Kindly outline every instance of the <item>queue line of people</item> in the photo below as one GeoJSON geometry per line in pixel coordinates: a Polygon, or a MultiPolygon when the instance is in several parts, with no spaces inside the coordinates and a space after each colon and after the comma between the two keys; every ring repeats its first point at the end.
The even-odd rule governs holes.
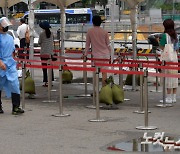
{"type": "MultiPolygon", "coordinates": [[[[12,114],[20,114],[25,112],[20,107],[20,96],[19,83],[16,66],[16,63],[12,56],[15,49],[12,37],[7,34],[8,28],[11,24],[9,20],[5,16],[0,19],[0,113],[3,113],[1,98],[1,92],[4,87],[7,96],[12,98],[12,114]]],[[[100,27],[102,22],[100,16],[93,16],[93,27],[88,30],[86,37],[86,45],[84,54],[82,58],[86,57],[88,52],[91,46],[92,52],[92,56],[95,58],[111,59],[111,50],[109,36],[107,31],[100,27]]],[[[50,29],[51,28],[50,24],[46,20],[38,25],[43,29],[39,36],[39,42],[38,42],[41,47],[41,51],[40,52],[41,56],[41,60],[46,61],[50,59],[53,54],[53,34],[50,29]]],[[[164,33],[160,41],[160,46],[163,50],[167,43],[166,39],[167,35],[170,36],[171,41],[174,45],[174,52],[177,52],[179,48],[178,45],[178,41],[177,34],[174,28],[175,26],[174,21],[170,19],[166,19],[163,23],[164,27],[164,33]]],[[[164,103],[176,103],[176,96],[178,84],[178,78],[167,78],[166,80],[167,96],[164,103]]],[[[29,44],[25,40],[25,33],[29,26],[26,24],[24,19],[21,19],[21,24],[18,28],[17,32],[20,40],[20,48],[29,47],[29,44]]],[[[47,69],[43,69],[43,78],[44,86],[48,86],[47,69]]],[[[107,74],[103,72],[102,77],[102,86],[106,85],[105,81],[107,78],[107,74]]],[[[172,70],[166,70],[166,73],[173,74],[179,73],[172,70]]],[[[24,50],[20,50],[18,54],[22,54],[24,50]]],[[[54,75],[52,70],[52,80],[54,80],[54,75]]],[[[42,65],[47,65],[47,63],[42,63],[42,65]]],[[[178,61],[173,61],[176,62],[178,61]]]]}

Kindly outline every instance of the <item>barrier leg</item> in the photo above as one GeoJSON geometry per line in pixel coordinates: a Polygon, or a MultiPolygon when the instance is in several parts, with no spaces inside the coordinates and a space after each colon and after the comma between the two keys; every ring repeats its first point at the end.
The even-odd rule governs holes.
{"type": "MultiPolygon", "coordinates": [[[[84,95],[82,94],[83,95],[78,95],[78,97],[90,97],[92,95],[88,94],[87,85],[87,71],[83,71],[83,76],[84,84],[85,88],[84,86],[85,90],[85,94],[84,95]]],[[[86,56],[83,61],[84,62],[86,62],[86,56]]],[[[83,66],[86,67],[86,65],[83,66]]]]}
{"type": "Polygon", "coordinates": [[[83,71],[84,80],[85,88],[85,97],[87,94],[87,71],[83,71]]]}
{"type": "MultiPolygon", "coordinates": [[[[143,105],[143,88],[144,90],[143,85],[143,75],[140,75],[140,110],[134,111],[134,113],[143,114],[144,114],[143,105]]],[[[143,72],[143,67],[141,62],[139,65],[139,67],[141,72],[143,72]]],[[[149,111],[148,111],[149,113],[151,112],[149,111]]]]}
{"type": "MultiPolygon", "coordinates": [[[[51,77],[51,90],[49,91],[53,92],[57,92],[57,89],[52,89],[53,85],[52,84],[52,75],[51,77]]],[[[52,73],[53,69],[51,69],[51,74],[53,74],[53,71],[52,73]]],[[[54,80],[55,80],[55,73],[54,75],[54,80]]],[[[54,82],[55,82],[55,81],[54,81],[54,82]]]]}
{"type": "Polygon", "coordinates": [[[143,130],[153,130],[158,128],[155,126],[148,126],[148,72],[149,71],[145,70],[144,75],[144,113],[145,111],[144,117],[144,121],[145,125],[144,126],[140,126],[136,127],[136,129],[143,130]]]}
{"type": "MultiPolygon", "coordinates": [[[[119,84],[122,89],[123,89],[123,74],[119,74],[119,84]]],[[[122,64],[122,59],[119,54],[119,64],[122,64]]],[[[130,101],[130,99],[124,98],[124,101],[130,101]]],[[[122,70],[121,66],[120,68],[119,66],[119,70],[122,70]]]]}
{"type": "Polygon", "coordinates": [[[26,62],[22,61],[22,109],[25,109],[25,80],[26,70],[25,63],[26,62]]]}
{"type": "MultiPolygon", "coordinates": [[[[94,71],[93,73],[93,104],[89,106],[85,106],[88,108],[95,109],[96,108],[95,104],[96,106],[96,95],[95,97],[96,93],[96,89],[95,91],[96,84],[95,80],[96,82],[96,75],[94,71]]],[[[95,67],[94,65],[93,67],[95,67]]]]}
{"type": "MultiPolygon", "coordinates": [[[[134,111],[135,112],[133,113],[144,114],[143,107],[143,75],[140,75],[140,110],[134,111]]],[[[140,67],[140,71],[143,71],[142,62],[139,67],[140,67]]]]}
{"type": "Polygon", "coordinates": [[[51,103],[52,102],[56,102],[56,100],[51,100],[51,96],[52,82],[52,69],[48,69],[48,100],[44,100],[43,102],[47,102],[51,103]]]}
{"type": "Polygon", "coordinates": [[[59,72],[59,113],[51,116],[58,117],[66,117],[71,115],[69,114],[64,114],[63,111],[63,101],[62,86],[62,65],[60,65],[59,72]]]}
{"type": "MultiPolygon", "coordinates": [[[[84,83],[81,84],[84,84],[85,92],[86,93],[79,95],[74,96],[76,97],[91,97],[91,95],[87,93],[88,89],[87,91],[87,84],[88,86],[87,79],[87,71],[83,71],[83,77],[84,83]]],[[[84,62],[86,62],[86,56],[83,61],[84,62]]],[[[86,67],[86,65],[83,66],[86,67]]]]}
{"type": "MultiPolygon", "coordinates": [[[[170,104],[166,104],[166,89],[165,82],[166,84],[166,79],[167,78],[163,77],[163,102],[160,104],[158,104],[155,106],[164,108],[168,107],[172,107],[174,105],[170,104]]],[[[163,60],[162,65],[165,66],[165,61],[164,62],[163,60]]],[[[165,72],[165,71],[166,70],[162,71],[165,72]]]]}
{"type": "Polygon", "coordinates": [[[103,122],[107,121],[103,119],[100,119],[100,114],[99,99],[99,75],[100,69],[98,68],[96,68],[96,119],[88,120],[91,122],[103,122]]]}
{"type": "MultiPolygon", "coordinates": [[[[119,74],[119,84],[122,89],[123,87],[123,74],[119,74]]],[[[122,60],[119,54],[119,64],[122,64],[122,60]]],[[[122,67],[119,67],[119,70],[122,70],[122,67]]]]}
{"type": "MultiPolygon", "coordinates": [[[[162,91],[159,90],[159,83],[157,75],[156,78],[156,84],[155,88],[157,88],[155,90],[151,90],[150,92],[154,92],[158,93],[162,91]]],[[[156,61],[158,61],[158,56],[156,52],[155,57],[156,55],[156,61]]],[[[156,73],[158,73],[158,68],[156,68],[156,73]]]]}

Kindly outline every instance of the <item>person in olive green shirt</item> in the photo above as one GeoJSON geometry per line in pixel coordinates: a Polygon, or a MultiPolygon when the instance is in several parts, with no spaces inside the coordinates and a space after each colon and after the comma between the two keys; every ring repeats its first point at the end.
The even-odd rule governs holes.
{"type": "MultiPolygon", "coordinates": [[[[166,44],[167,44],[166,38],[166,34],[168,34],[172,44],[174,44],[174,51],[176,54],[176,56],[179,49],[178,44],[178,36],[174,28],[175,25],[173,20],[171,19],[166,19],[163,23],[164,29],[164,33],[163,33],[161,38],[160,41],[160,46],[162,50],[164,49],[165,45],[166,44]]],[[[166,82],[165,85],[167,89],[167,96],[165,100],[165,103],[175,103],[176,101],[176,95],[178,84],[178,78],[168,78],[170,77],[166,78],[166,82]]],[[[176,70],[167,70],[169,69],[165,70],[165,73],[170,74],[176,74],[179,72],[176,70]]],[[[177,58],[172,62],[178,62],[177,58]]],[[[160,102],[163,102],[161,99],[160,102]]]]}

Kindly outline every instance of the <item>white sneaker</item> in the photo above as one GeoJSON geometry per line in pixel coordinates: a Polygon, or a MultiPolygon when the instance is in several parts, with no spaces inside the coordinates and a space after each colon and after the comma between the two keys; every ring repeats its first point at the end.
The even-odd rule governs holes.
{"type": "MultiPolygon", "coordinates": [[[[166,98],[165,101],[165,103],[169,104],[173,103],[173,100],[170,98],[166,98]]],[[[160,103],[163,103],[163,100],[160,100],[160,103]]]]}
{"type": "Polygon", "coordinates": [[[176,98],[173,98],[172,101],[174,103],[176,103],[176,98]]]}

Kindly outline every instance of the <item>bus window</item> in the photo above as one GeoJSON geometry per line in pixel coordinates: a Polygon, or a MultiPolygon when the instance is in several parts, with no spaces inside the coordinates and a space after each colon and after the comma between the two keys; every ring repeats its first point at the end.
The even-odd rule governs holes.
{"type": "Polygon", "coordinates": [[[60,16],[56,15],[52,16],[50,16],[49,19],[49,23],[52,24],[60,24],[60,16]]]}
{"type": "MultiPolygon", "coordinates": [[[[84,9],[66,9],[66,23],[69,24],[88,23],[92,24],[92,13],[91,9],[87,8],[82,8],[84,9]]],[[[47,21],[51,24],[60,24],[60,10],[54,9],[50,10],[36,10],[34,11],[35,15],[35,23],[38,24],[46,20],[47,21]]],[[[28,20],[28,13],[29,13],[28,11],[24,17],[28,20]]]]}

